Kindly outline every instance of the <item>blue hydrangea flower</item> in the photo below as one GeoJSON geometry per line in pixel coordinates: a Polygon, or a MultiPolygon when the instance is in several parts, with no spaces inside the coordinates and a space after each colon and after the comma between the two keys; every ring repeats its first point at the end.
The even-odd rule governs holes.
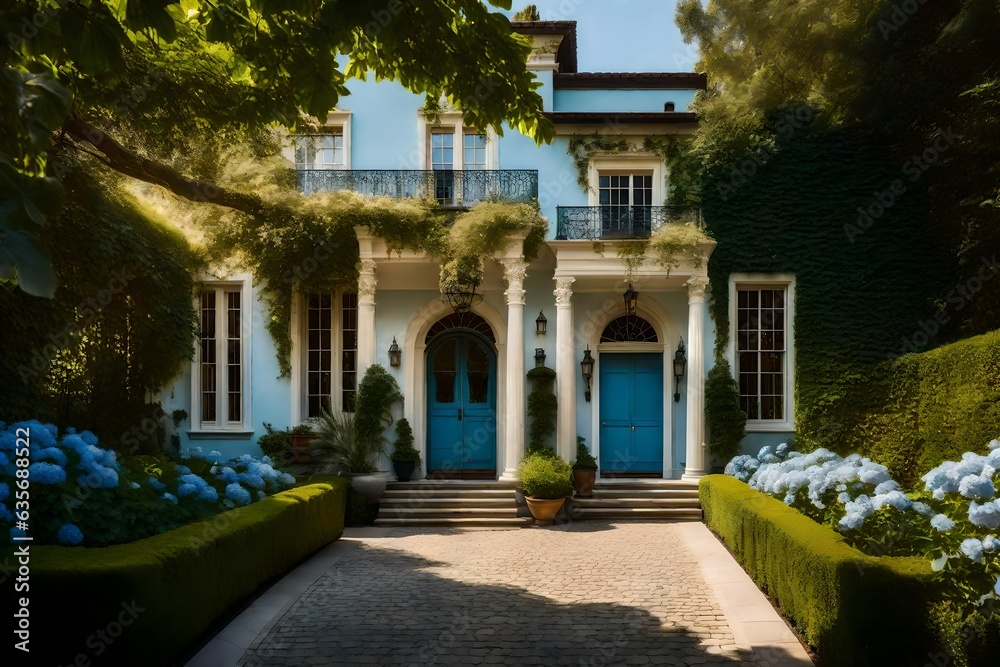
{"type": "Polygon", "coordinates": [[[930,520],[931,527],[940,532],[948,531],[955,527],[955,522],[943,514],[938,514],[930,520]]]}
{"type": "Polygon", "coordinates": [[[167,486],[161,482],[153,477],[149,477],[148,482],[153,489],[159,491],[163,490],[167,486]]]}
{"type": "Polygon", "coordinates": [[[1000,440],[996,439],[992,439],[988,444],[988,448],[992,451],[995,450],[1000,449],[1000,440]]]}
{"type": "Polygon", "coordinates": [[[57,447],[47,447],[49,448],[39,449],[32,456],[32,460],[37,461],[51,461],[62,467],[65,467],[67,463],[67,458],[64,452],[57,447]]]}
{"type": "Polygon", "coordinates": [[[197,497],[199,500],[213,503],[218,501],[218,493],[214,487],[206,486],[198,490],[197,497]]]}
{"type": "Polygon", "coordinates": [[[251,501],[251,497],[249,491],[245,489],[238,484],[233,483],[228,485],[225,490],[226,497],[236,503],[243,505],[248,505],[251,501]]]}
{"type": "Polygon", "coordinates": [[[13,522],[15,518],[11,511],[7,508],[6,503],[0,502],[0,521],[9,522],[13,522]]]}
{"type": "Polygon", "coordinates": [[[9,486],[5,483],[0,483],[0,502],[6,500],[9,496],[9,486]]]}
{"type": "Polygon", "coordinates": [[[852,512],[847,514],[840,520],[838,525],[841,530],[853,530],[862,526],[866,517],[859,512],[852,512]]]}
{"type": "Polygon", "coordinates": [[[993,529],[1000,527],[1000,508],[995,501],[987,502],[981,505],[974,501],[971,501],[968,512],[969,520],[975,525],[993,529]]]}
{"type": "Polygon", "coordinates": [[[258,500],[264,500],[267,496],[265,492],[261,490],[262,491],[257,491],[257,496],[258,500]]]}
{"type": "Polygon", "coordinates": [[[178,464],[174,467],[178,474],[182,475],[187,474],[191,474],[191,469],[183,465],[178,464]]]}
{"type": "Polygon", "coordinates": [[[66,481],[66,471],[61,467],[51,463],[43,462],[31,463],[28,468],[30,482],[35,483],[49,485],[54,484],[58,484],[66,481]]]}
{"type": "Polygon", "coordinates": [[[4,452],[0,451],[0,468],[7,466],[9,464],[9,460],[7,456],[4,452]]]}
{"type": "Polygon", "coordinates": [[[973,538],[966,538],[961,544],[960,549],[965,556],[971,560],[978,563],[982,560],[983,552],[983,544],[979,539],[973,538]]]}
{"type": "Polygon", "coordinates": [[[975,500],[986,500],[992,498],[996,491],[991,478],[992,474],[989,477],[977,475],[970,475],[963,478],[959,485],[959,492],[963,497],[975,500]]]}
{"type": "Polygon", "coordinates": [[[177,497],[172,494],[166,492],[162,494],[163,498],[171,502],[176,505],[178,501],[177,497]]]}
{"type": "Polygon", "coordinates": [[[278,482],[283,485],[288,487],[292,486],[295,482],[295,477],[288,473],[281,473],[278,478],[278,482]]]}
{"type": "Polygon", "coordinates": [[[912,507],[914,511],[923,516],[928,517],[932,517],[936,514],[935,510],[928,505],[922,502],[913,502],[912,507]]]}
{"type": "Polygon", "coordinates": [[[79,433],[80,436],[86,444],[94,446],[98,446],[98,439],[90,430],[85,430],[79,433]]]}
{"type": "Polygon", "coordinates": [[[1000,549],[1000,539],[993,535],[989,535],[982,539],[983,549],[990,552],[1000,549]]]}
{"type": "Polygon", "coordinates": [[[136,482],[132,482],[130,486],[134,489],[139,489],[141,485],[140,484],[136,482]]]}
{"type": "Polygon", "coordinates": [[[181,498],[198,493],[198,487],[189,483],[185,483],[178,486],[177,492],[177,496],[181,498]]]}
{"type": "Polygon", "coordinates": [[[76,545],[81,543],[84,537],[81,531],[76,525],[67,523],[61,526],[58,532],[57,538],[60,544],[69,545],[76,545]]]}

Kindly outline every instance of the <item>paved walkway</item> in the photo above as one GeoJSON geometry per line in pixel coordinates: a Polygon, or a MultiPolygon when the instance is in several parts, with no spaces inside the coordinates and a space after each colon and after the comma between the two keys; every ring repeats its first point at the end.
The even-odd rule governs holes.
{"type": "Polygon", "coordinates": [[[345,536],[272,587],[188,663],[195,667],[411,664],[596,665],[615,664],[811,666],[811,661],[782,620],[714,536],[700,523],[606,523],[589,520],[558,528],[495,531],[417,528],[348,529],[345,536]]]}

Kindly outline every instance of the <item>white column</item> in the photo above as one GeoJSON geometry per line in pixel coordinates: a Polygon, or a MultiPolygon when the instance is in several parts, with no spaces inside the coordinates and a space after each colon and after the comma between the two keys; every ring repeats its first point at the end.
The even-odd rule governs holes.
{"type": "Polygon", "coordinates": [[[704,276],[694,276],[687,281],[689,299],[687,380],[686,459],[685,471],[681,479],[695,480],[707,474],[706,462],[704,402],[704,385],[705,381],[704,358],[704,339],[705,292],[710,280],[704,276]]]}
{"type": "Polygon", "coordinates": [[[376,362],[375,313],[375,296],[377,281],[375,274],[376,262],[370,259],[361,259],[358,283],[357,342],[357,379],[360,383],[366,370],[376,362]]]}
{"type": "Polygon", "coordinates": [[[558,407],[557,436],[557,452],[565,461],[572,461],[575,456],[576,445],[576,365],[574,343],[574,324],[571,287],[576,278],[570,277],[556,277],[556,288],[553,293],[556,298],[557,319],[556,324],[556,362],[558,407]]]}
{"type": "Polygon", "coordinates": [[[501,259],[508,288],[505,293],[508,307],[507,330],[506,388],[507,398],[505,408],[505,464],[501,480],[516,480],[516,469],[525,452],[525,418],[526,414],[524,356],[524,315],[525,293],[523,285],[526,274],[527,264],[522,257],[501,259]]]}

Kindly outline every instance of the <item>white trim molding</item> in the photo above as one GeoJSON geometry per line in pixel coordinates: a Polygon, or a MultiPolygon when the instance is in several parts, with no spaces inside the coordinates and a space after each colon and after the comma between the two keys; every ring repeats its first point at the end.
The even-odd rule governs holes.
{"type": "Polygon", "coordinates": [[[785,321],[786,343],[784,375],[784,403],[783,408],[784,420],[748,420],[746,426],[747,433],[762,432],[795,432],[795,316],[795,273],[734,273],[729,276],[728,284],[729,298],[729,321],[728,342],[726,348],[726,357],[737,380],[739,372],[736,361],[737,290],[741,288],[767,288],[784,287],[786,291],[785,302],[785,321]]]}
{"type": "Polygon", "coordinates": [[[620,174],[625,173],[652,172],[652,197],[651,206],[661,206],[665,204],[666,180],[666,169],[662,158],[649,154],[639,153],[637,154],[616,154],[596,155],[591,158],[588,167],[588,206],[600,206],[599,195],[599,178],[602,173],[612,172],[620,174]]]}

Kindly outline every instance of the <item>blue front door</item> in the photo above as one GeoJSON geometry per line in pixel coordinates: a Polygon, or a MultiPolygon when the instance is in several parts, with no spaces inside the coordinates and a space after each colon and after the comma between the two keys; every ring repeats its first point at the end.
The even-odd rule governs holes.
{"type": "Polygon", "coordinates": [[[435,342],[428,352],[428,471],[455,474],[496,470],[496,414],[495,410],[496,378],[496,363],[494,351],[485,341],[472,334],[458,334],[435,342]]]}
{"type": "Polygon", "coordinates": [[[602,475],[618,473],[662,473],[663,465],[663,360],[661,353],[621,353],[615,354],[601,353],[600,359],[600,464],[602,475]]]}

